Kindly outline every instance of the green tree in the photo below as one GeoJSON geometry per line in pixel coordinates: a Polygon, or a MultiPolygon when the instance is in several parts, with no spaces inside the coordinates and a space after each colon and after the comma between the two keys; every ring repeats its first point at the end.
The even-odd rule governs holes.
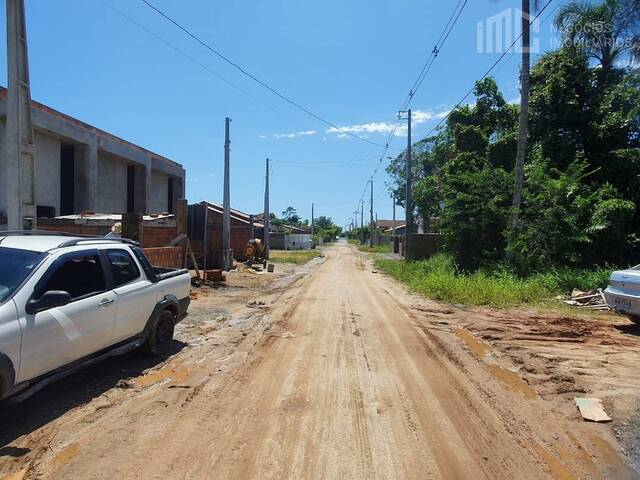
{"type": "Polygon", "coordinates": [[[617,68],[616,63],[626,58],[630,61],[637,60],[640,56],[640,11],[637,0],[604,0],[601,4],[596,4],[575,0],[561,6],[555,20],[555,24],[562,34],[565,46],[583,51],[591,59],[595,60],[601,67],[599,77],[602,82],[606,82],[617,68]]]}
{"type": "Polygon", "coordinates": [[[300,218],[295,208],[289,205],[282,213],[283,219],[286,224],[293,226],[300,226],[300,218]]]}

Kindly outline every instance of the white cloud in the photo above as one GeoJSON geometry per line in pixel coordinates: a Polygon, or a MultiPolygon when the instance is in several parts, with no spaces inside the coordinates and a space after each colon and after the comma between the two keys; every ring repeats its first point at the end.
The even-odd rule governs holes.
{"type": "MultiPolygon", "coordinates": [[[[350,133],[364,138],[368,138],[370,134],[388,134],[392,132],[394,128],[395,122],[370,122],[368,123],[341,126],[340,128],[332,127],[324,131],[324,133],[333,134],[342,139],[348,138],[350,133]]],[[[450,110],[446,105],[440,105],[434,110],[412,110],[412,123],[414,127],[430,121],[437,121],[447,116],[450,110]]],[[[259,138],[291,139],[296,138],[314,136],[320,133],[316,130],[307,130],[297,132],[267,135],[259,135],[259,138]]],[[[407,128],[406,122],[400,122],[395,131],[394,136],[406,136],[407,128]]],[[[325,141],[327,137],[322,136],[325,141]]]]}
{"type": "MultiPolygon", "coordinates": [[[[305,131],[300,131],[292,133],[276,134],[272,134],[271,137],[276,139],[291,138],[289,139],[300,137],[304,137],[313,136],[319,133],[318,131],[314,130],[307,130],[305,131]]],[[[259,139],[260,138],[264,139],[269,137],[267,136],[268,135],[259,135],[259,139]]]]}
{"type": "MultiPolygon", "coordinates": [[[[339,128],[332,127],[326,130],[326,133],[337,134],[337,138],[344,138],[348,136],[345,132],[362,136],[367,139],[367,134],[374,133],[387,134],[394,131],[395,122],[371,122],[367,123],[342,126],[339,128]]],[[[440,120],[448,115],[449,110],[436,111],[428,110],[414,110],[412,113],[412,125],[415,126],[434,120],[440,120]]],[[[402,136],[406,135],[407,128],[406,123],[400,123],[395,129],[394,136],[402,136]]]]}

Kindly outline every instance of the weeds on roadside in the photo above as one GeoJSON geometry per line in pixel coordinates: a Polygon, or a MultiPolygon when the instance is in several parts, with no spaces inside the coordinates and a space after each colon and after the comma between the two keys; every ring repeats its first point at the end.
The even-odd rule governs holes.
{"type": "Polygon", "coordinates": [[[323,256],[318,250],[300,250],[292,251],[294,250],[287,251],[271,250],[269,253],[269,260],[274,263],[281,263],[302,264],[306,263],[314,258],[323,256]]]}
{"type": "Polygon", "coordinates": [[[387,244],[388,245],[378,245],[371,247],[367,245],[356,245],[357,249],[362,252],[367,253],[390,253],[391,251],[391,245],[387,244]]]}
{"type": "Polygon", "coordinates": [[[536,304],[543,303],[561,294],[570,293],[573,288],[584,290],[600,287],[605,288],[612,269],[601,268],[585,269],[574,269],[565,267],[542,273],[536,273],[524,278],[516,275],[500,265],[490,268],[486,268],[473,272],[462,272],[458,270],[451,256],[444,254],[437,254],[429,259],[421,261],[409,262],[379,258],[375,260],[376,268],[405,283],[414,291],[437,300],[472,305],[486,305],[501,308],[523,304],[536,304]]]}

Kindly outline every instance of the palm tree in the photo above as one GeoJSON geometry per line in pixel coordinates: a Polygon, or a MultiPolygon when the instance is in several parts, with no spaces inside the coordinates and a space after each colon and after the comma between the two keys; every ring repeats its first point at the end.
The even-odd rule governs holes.
{"type": "MultiPolygon", "coordinates": [[[[522,65],[520,78],[521,82],[521,91],[519,121],[519,134],[515,167],[515,181],[512,205],[510,239],[514,233],[518,223],[524,180],[524,165],[526,156],[527,142],[529,90],[530,78],[530,26],[531,22],[530,7],[530,2],[533,1],[534,5],[534,9],[538,9],[538,0],[522,0],[522,65]]],[[[510,249],[507,254],[512,258],[514,252],[510,249]]]]}
{"type": "Polygon", "coordinates": [[[556,27],[562,34],[565,45],[571,48],[580,48],[592,59],[599,63],[601,67],[600,81],[604,82],[617,63],[626,57],[631,63],[640,59],[640,0],[605,0],[600,4],[595,5],[582,1],[574,0],[560,8],[555,20],[556,27]]]}

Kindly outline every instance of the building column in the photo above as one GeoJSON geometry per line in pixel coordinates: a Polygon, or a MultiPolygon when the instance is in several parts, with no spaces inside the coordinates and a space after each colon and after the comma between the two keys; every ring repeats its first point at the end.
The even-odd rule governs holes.
{"type": "Polygon", "coordinates": [[[135,164],[135,180],[134,209],[136,213],[149,214],[150,213],[151,199],[150,197],[151,193],[151,159],[147,158],[145,165],[139,164],[135,164]]]}
{"type": "Polygon", "coordinates": [[[83,211],[97,211],[98,207],[98,145],[97,136],[92,135],[88,142],[75,148],[76,155],[75,162],[76,178],[75,213],[79,213],[83,211]]]}

